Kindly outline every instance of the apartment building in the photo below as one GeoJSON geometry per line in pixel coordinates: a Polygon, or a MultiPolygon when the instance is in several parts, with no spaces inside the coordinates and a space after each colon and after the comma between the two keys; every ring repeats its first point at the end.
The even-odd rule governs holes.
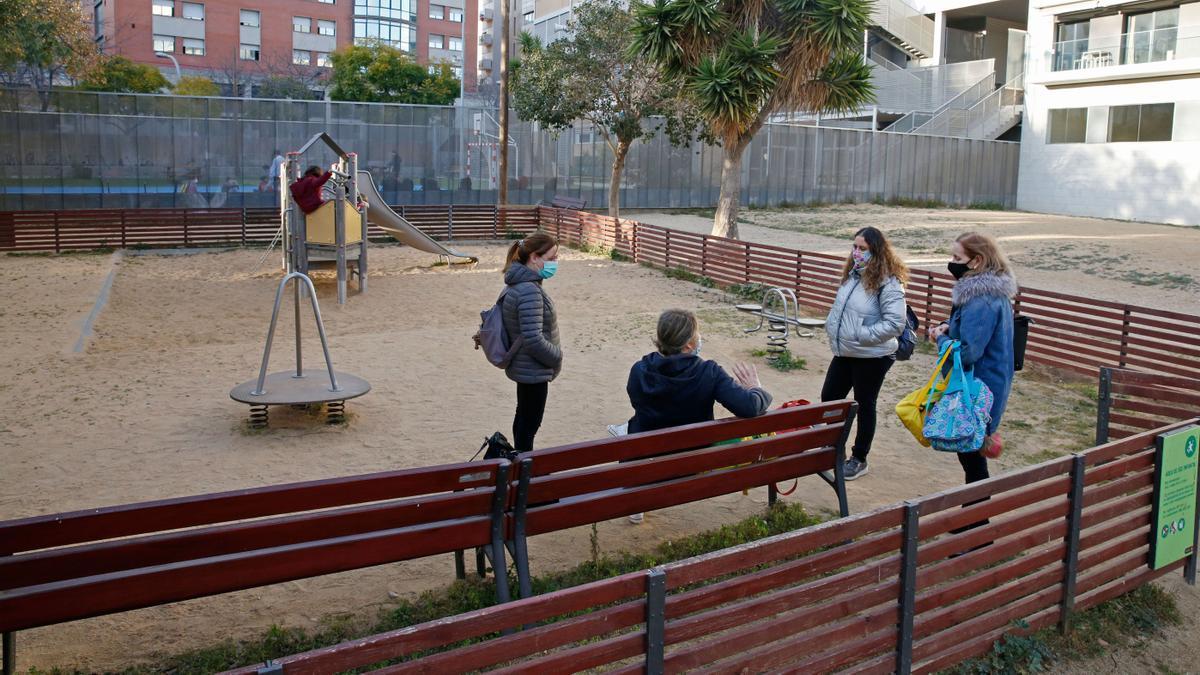
{"type": "Polygon", "coordinates": [[[1200,2],[1142,2],[1034,0],[1029,13],[1029,70],[1026,80],[1026,122],[1022,140],[1018,195],[1018,207],[1034,211],[1200,225],[1200,117],[1200,2]]]}
{"type": "Polygon", "coordinates": [[[469,92],[475,88],[476,23],[467,19],[474,16],[477,0],[191,0],[91,0],[97,41],[106,53],[123,55],[133,61],[158,66],[170,80],[176,78],[175,63],[182,75],[206,75],[236,95],[248,94],[246,85],[271,76],[297,77],[316,84],[331,66],[330,53],[353,42],[374,39],[385,41],[413,55],[420,63],[450,62],[469,92]]]}

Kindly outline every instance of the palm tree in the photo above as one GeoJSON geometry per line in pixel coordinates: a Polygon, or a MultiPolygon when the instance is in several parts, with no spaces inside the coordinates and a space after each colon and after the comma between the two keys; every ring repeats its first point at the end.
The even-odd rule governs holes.
{"type": "Polygon", "coordinates": [[[872,0],[654,0],[635,4],[633,50],[663,65],[670,76],[680,78],[708,123],[712,135],[720,139],[724,150],[720,195],[713,224],[713,235],[737,238],[741,156],[752,138],[775,111],[831,112],[855,110],[871,100],[870,71],[860,52],[872,0]]]}

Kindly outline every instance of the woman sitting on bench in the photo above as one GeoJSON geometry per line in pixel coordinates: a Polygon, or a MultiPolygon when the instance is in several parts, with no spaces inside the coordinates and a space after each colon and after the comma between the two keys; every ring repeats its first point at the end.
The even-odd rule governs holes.
{"type": "MultiPolygon", "coordinates": [[[[754,366],[741,363],[734,364],[732,377],[715,361],[702,359],[700,355],[702,340],[695,315],[688,310],[668,309],[659,316],[655,344],[659,350],[646,355],[632,367],[626,389],[635,413],[628,423],[627,433],[643,432],[714,420],[714,403],[719,403],[735,415],[744,418],[761,416],[768,410],[772,397],[762,386],[754,366]]],[[[635,514],[629,518],[634,523],[643,522],[642,514],[635,514]]]]}

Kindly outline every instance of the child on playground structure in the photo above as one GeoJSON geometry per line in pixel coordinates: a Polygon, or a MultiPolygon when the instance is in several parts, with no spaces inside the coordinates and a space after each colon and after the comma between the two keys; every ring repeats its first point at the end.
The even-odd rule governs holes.
{"type": "Polygon", "coordinates": [[[322,172],[320,166],[312,165],[304,172],[302,177],[289,187],[293,198],[305,214],[310,214],[319,208],[326,201],[321,198],[321,190],[323,186],[333,175],[330,171],[322,172]]]}
{"type": "Polygon", "coordinates": [[[1016,295],[1017,285],[1008,262],[995,240],[990,236],[971,232],[960,235],[952,245],[952,259],[947,268],[956,280],[952,293],[952,306],[949,321],[930,328],[927,334],[941,346],[948,340],[958,340],[962,364],[966,368],[973,368],[974,376],[983,381],[994,395],[991,416],[983,446],[976,452],[957,453],[967,484],[989,478],[987,459],[1000,457],[1001,443],[998,428],[1006,406],[1014,373],[1012,298],[1016,295]]]}
{"type": "Polygon", "coordinates": [[[894,363],[899,344],[897,339],[906,326],[906,305],[903,285],[908,281],[908,269],[895,253],[881,231],[872,226],[857,231],[843,267],[841,285],[827,319],[826,327],[833,356],[821,392],[821,401],[842,400],[851,390],[858,407],[855,437],[851,455],[844,463],[844,480],[854,480],[868,472],[867,462],[877,423],[877,399],[887,372],[894,363]]]}
{"type": "Polygon", "coordinates": [[[508,291],[503,295],[502,313],[505,330],[511,340],[521,339],[521,345],[505,370],[506,376],[517,384],[517,404],[512,428],[514,449],[519,452],[533,451],[534,438],[541,425],[548,395],[548,384],[561,372],[562,356],[554,304],[543,288],[543,282],[553,276],[557,270],[558,245],[554,237],[539,231],[515,243],[509,248],[503,272],[508,291]]]}
{"type": "MultiPolygon", "coordinates": [[[[626,426],[628,434],[714,420],[714,403],[719,403],[737,417],[758,417],[768,411],[772,397],[762,386],[755,367],[742,363],[734,363],[732,378],[717,362],[700,358],[702,339],[694,313],[680,309],[669,309],[662,312],[658,320],[655,344],[657,350],[646,355],[631,368],[626,390],[635,413],[626,426]]],[[[642,522],[644,514],[635,514],[629,518],[634,523],[642,522]]],[[[622,435],[616,426],[609,430],[614,435],[622,435]]]]}

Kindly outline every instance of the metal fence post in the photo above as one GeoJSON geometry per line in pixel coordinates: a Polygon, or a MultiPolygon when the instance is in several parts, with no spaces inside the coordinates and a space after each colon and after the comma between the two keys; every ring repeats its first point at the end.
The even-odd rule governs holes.
{"type": "Polygon", "coordinates": [[[121,238],[121,247],[124,248],[126,247],[126,239],[127,235],[126,230],[126,220],[127,212],[123,209],[120,216],[121,238]]]}
{"type": "MultiPolygon", "coordinates": [[[[1192,586],[1196,586],[1197,567],[1198,557],[1200,554],[1200,529],[1193,528],[1193,551],[1192,556],[1188,557],[1183,571],[1185,582],[1192,586]]],[[[1197,501],[1196,513],[1200,513],[1200,490],[1197,490],[1197,501]]]]}
{"type": "Polygon", "coordinates": [[[1130,308],[1126,304],[1123,314],[1123,320],[1120,346],[1119,367],[1125,367],[1126,363],[1130,325],[1130,320],[1131,312],[1130,308]]]}
{"type": "Polygon", "coordinates": [[[1098,402],[1095,445],[1102,445],[1108,442],[1109,430],[1109,415],[1111,404],[1111,385],[1112,377],[1111,368],[1101,367],[1098,389],[1098,402]]]}
{"type": "Polygon", "coordinates": [[[749,284],[751,280],[750,262],[751,246],[750,242],[744,242],[744,283],[749,284]]]}
{"type": "Polygon", "coordinates": [[[241,210],[241,244],[244,248],[246,246],[247,228],[247,212],[244,206],[241,210]]]}
{"type": "Polygon", "coordinates": [[[60,240],[61,238],[59,213],[56,211],[53,216],[54,235],[55,245],[55,253],[61,253],[61,244],[60,240]]]}
{"type": "Polygon", "coordinates": [[[664,671],[666,573],[660,566],[647,571],[646,582],[646,620],[645,671],[647,675],[661,675],[664,671]]]}
{"type": "Polygon", "coordinates": [[[454,205],[450,204],[448,207],[447,236],[447,241],[453,241],[453,231],[454,205]]]}
{"type": "Polygon", "coordinates": [[[898,630],[896,674],[901,675],[910,675],[912,668],[913,633],[915,609],[917,558],[919,537],[919,502],[906,501],[903,514],[900,589],[900,623],[898,630]]]}
{"type": "Polygon", "coordinates": [[[1069,497],[1069,505],[1067,541],[1067,547],[1064,560],[1063,598],[1061,604],[1059,627],[1060,633],[1065,634],[1070,631],[1070,619],[1074,608],[1083,502],[1084,476],[1087,457],[1075,452],[1071,467],[1071,491],[1069,497]]]}

